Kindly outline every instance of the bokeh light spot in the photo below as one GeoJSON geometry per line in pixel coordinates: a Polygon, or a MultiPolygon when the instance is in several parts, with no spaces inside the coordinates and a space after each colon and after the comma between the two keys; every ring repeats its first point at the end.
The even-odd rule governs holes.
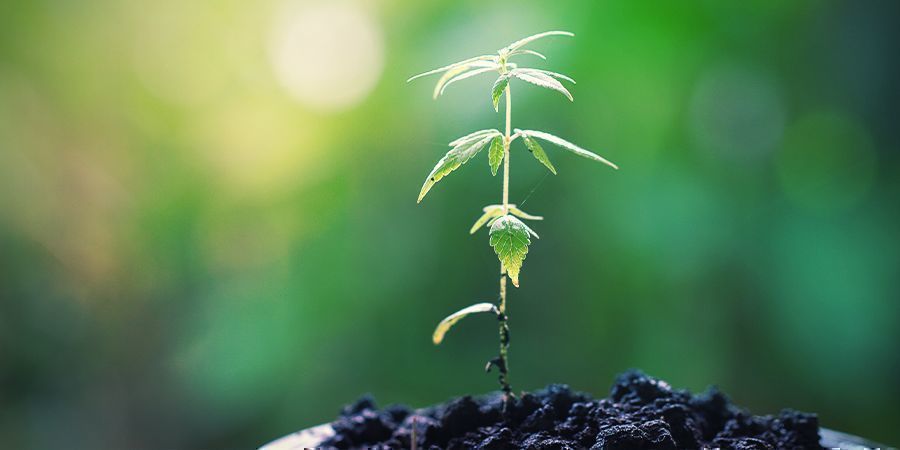
{"type": "Polygon", "coordinates": [[[321,155],[316,134],[311,132],[307,123],[295,120],[285,109],[268,104],[264,100],[251,97],[239,97],[235,102],[221,105],[219,109],[205,116],[194,129],[196,146],[200,151],[207,167],[217,176],[218,186],[245,196],[256,196],[260,198],[287,191],[314,178],[308,174],[321,168],[321,155]]]}
{"type": "Polygon", "coordinates": [[[693,94],[690,108],[692,137],[699,147],[716,156],[741,162],[761,159],[772,152],[782,137],[786,113],[778,84],[774,78],[758,68],[750,65],[732,63],[711,67],[699,80],[693,94]]]}
{"type": "Polygon", "coordinates": [[[324,111],[336,111],[346,109],[359,103],[372,91],[381,75],[383,66],[383,42],[381,29],[371,14],[355,4],[342,2],[309,4],[289,2],[282,9],[277,19],[270,44],[271,61],[278,81],[294,98],[313,109],[324,111]]]}

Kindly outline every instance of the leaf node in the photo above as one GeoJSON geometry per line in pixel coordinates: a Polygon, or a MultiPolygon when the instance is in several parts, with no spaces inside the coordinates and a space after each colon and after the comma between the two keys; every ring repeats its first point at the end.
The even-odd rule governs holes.
{"type": "Polygon", "coordinates": [[[421,201],[433,186],[444,177],[467,162],[479,152],[493,139],[501,134],[498,130],[492,129],[490,130],[481,130],[462,137],[450,143],[453,148],[443,157],[438,162],[427,177],[420,191],[417,201],[417,203],[421,201]]]}

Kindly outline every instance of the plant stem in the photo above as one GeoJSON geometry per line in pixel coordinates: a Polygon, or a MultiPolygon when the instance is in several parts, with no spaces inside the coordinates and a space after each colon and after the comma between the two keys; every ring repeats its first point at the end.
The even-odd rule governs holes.
{"type": "Polygon", "coordinates": [[[509,170],[511,127],[511,91],[509,86],[507,84],[506,91],[506,109],[505,107],[506,116],[504,148],[504,167],[503,190],[503,204],[504,214],[508,214],[509,196],[509,170]]]}
{"type": "Polygon", "coordinates": [[[509,403],[510,398],[514,396],[509,382],[507,353],[509,344],[509,333],[508,320],[505,311],[507,276],[504,270],[500,279],[500,303],[498,308],[499,330],[500,344],[498,369],[500,370],[499,380],[504,396],[504,411],[509,403]]]}
{"type": "MultiPolygon", "coordinates": [[[[500,293],[500,299],[498,307],[499,331],[500,344],[498,368],[500,372],[499,380],[504,396],[504,411],[506,410],[510,399],[513,395],[509,382],[507,353],[509,344],[509,330],[506,312],[506,292],[507,278],[506,269],[501,262],[500,293]]],[[[511,100],[510,87],[506,86],[506,123],[504,145],[503,204],[504,215],[509,213],[509,176],[511,132],[511,100]]]]}

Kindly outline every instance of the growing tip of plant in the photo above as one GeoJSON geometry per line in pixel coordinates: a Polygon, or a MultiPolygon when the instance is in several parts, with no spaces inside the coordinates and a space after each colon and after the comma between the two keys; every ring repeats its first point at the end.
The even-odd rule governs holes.
{"type": "Polygon", "coordinates": [[[567,31],[553,30],[535,34],[519,40],[499,50],[498,53],[504,55],[511,53],[528,43],[541,38],[548,36],[556,35],[574,37],[575,34],[567,31]]]}

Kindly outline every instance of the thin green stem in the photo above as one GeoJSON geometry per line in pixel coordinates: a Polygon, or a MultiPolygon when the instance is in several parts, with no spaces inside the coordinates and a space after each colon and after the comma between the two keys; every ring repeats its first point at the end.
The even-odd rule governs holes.
{"type": "Polygon", "coordinates": [[[510,154],[511,132],[511,91],[509,85],[507,85],[505,94],[506,96],[506,121],[505,128],[504,151],[504,167],[503,190],[503,202],[504,214],[508,214],[509,196],[509,176],[510,154]]]}
{"type": "MultiPolygon", "coordinates": [[[[509,382],[508,365],[509,328],[506,312],[506,292],[507,278],[506,269],[501,262],[500,293],[498,309],[500,348],[499,347],[498,370],[500,371],[499,380],[504,396],[504,409],[505,411],[513,395],[509,382]]],[[[511,100],[510,87],[506,86],[506,123],[504,145],[503,206],[504,215],[509,213],[509,176],[511,132],[511,100]]]]}

